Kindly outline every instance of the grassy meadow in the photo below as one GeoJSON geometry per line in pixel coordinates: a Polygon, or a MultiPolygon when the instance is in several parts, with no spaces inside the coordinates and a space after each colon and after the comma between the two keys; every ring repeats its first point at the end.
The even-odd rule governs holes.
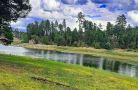
{"type": "Polygon", "coordinates": [[[111,73],[107,71],[98,70],[93,68],[83,67],[76,65],[65,64],[63,63],[53,61],[38,59],[34,59],[27,57],[14,56],[10,55],[6,55],[0,54],[0,90],[138,90],[138,79],[136,78],[132,78],[125,76],[120,75],[115,73],[111,73]]]}

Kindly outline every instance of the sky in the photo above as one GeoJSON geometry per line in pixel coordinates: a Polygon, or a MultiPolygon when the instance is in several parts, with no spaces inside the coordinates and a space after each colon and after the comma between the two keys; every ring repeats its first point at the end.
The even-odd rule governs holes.
{"type": "Polygon", "coordinates": [[[125,14],[125,15],[127,18],[128,24],[130,24],[133,26],[138,26],[138,0],[30,0],[30,2],[32,9],[29,13],[26,18],[20,18],[15,22],[11,22],[11,26],[15,29],[17,28],[18,29],[21,31],[26,31],[26,28],[29,23],[32,23],[36,21],[40,22],[40,21],[49,19],[50,21],[54,21],[56,20],[60,22],[60,23],[64,20],[62,19],[66,19],[67,25],[71,27],[71,29],[72,29],[79,26],[78,25],[76,22],[77,20],[77,15],[79,12],[83,12],[86,20],[89,20],[96,23],[97,25],[101,23],[103,25],[103,29],[105,29],[106,25],[106,23],[110,21],[111,22],[114,24],[118,15],[125,14]]]}

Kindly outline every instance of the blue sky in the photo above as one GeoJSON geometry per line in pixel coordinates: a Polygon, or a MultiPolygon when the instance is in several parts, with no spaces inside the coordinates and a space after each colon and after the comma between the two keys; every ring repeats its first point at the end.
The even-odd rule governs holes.
{"type": "Polygon", "coordinates": [[[129,23],[130,24],[134,26],[138,25],[138,0],[30,0],[30,5],[31,3],[32,8],[31,12],[28,14],[26,18],[21,18],[16,21],[18,22],[11,22],[11,26],[14,28],[18,28],[21,31],[26,31],[26,26],[30,23],[32,23],[36,21],[40,21],[48,19],[52,21],[59,20],[57,21],[62,22],[63,19],[66,19],[67,23],[67,25],[71,27],[73,29],[75,26],[76,28],[78,24],[76,23],[77,17],[78,12],[82,12],[85,14],[85,18],[98,24],[100,23],[104,26],[102,27],[105,28],[107,22],[109,21],[113,23],[114,25],[117,16],[123,14],[125,14],[129,23]]]}

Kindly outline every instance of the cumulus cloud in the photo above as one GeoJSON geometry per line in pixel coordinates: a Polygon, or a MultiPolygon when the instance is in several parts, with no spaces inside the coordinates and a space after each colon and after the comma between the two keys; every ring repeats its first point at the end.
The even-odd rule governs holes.
{"type": "Polygon", "coordinates": [[[72,29],[76,27],[78,27],[78,25],[76,22],[77,18],[77,14],[80,12],[82,12],[84,13],[87,20],[90,20],[98,24],[100,23],[103,24],[103,28],[105,28],[108,21],[110,21],[113,23],[114,23],[113,21],[115,21],[117,16],[121,14],[126,14],[127,17],[129,17],[129,22],[131,22],[136,25],[137,22],[138,24],[138,0],[34,0],[30,0],[30,4],[32,5],[32,9],[31,11],[26,18],[22,19],[20,19],[15,23],[13,22],[11,23],[12,27],[21,29],[25,30],[26,26],[30,23],[34,22],[35,21],[39,21],[48,19],[52,21],[57,20],[61,23],[63,19],[66,19],[67,23],[72,29]],[[101,7],[102,5],[102,9],[101,7]]]}
{"type": "Polygon", "coordinates": [[[138,24],[138,10],[132,10],[134,11],[130,11],[126,14],[128,14],[128,18],[129,17],[133,20],[131,21],[135,21],[133,22],[138,24]]]}
{"type": "Polygon", "coordinates": [[[74,16],[78,16],[76,15],[80,12],[83,12],[81,8],[68,7],[65,7],[63,10],[64,13],[67,17],[67,15],[74,16]]]}
{"type": "Polygon", "coordinates": [[[40,4],[44,7],[41,7],[47,10],[56,10],[60,8],[60,1],[58,0],[41,0],[41,3],[43,4],[40,4]]]}
{"type": "Polygon", "coordinates": [[[138,4],[138,0],[135,0],[135,3],[138,4]]]}

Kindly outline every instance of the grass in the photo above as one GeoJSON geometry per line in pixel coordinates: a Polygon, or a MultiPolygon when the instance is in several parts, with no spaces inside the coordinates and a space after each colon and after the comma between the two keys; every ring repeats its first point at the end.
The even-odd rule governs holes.
{"type": "Polygon", "coordinates": [[[49,50],[53,50],[63,52],[74,53],[85,54],[94,56],[98,56],[108,58],[118,59],[126,62],[134,62],[138,63],[138,52],[124,50],[118,49],[113,50],[97,49],[92,48],[80,47],[66,47],[62,46],[48,45],[41,45],[37,44],[39,45],[35,45],[31,44],[33,45],[27,44],[19,44],[21,45],[16,45],[19,46],[25,47],[27,48],[36,49],[49,50]]]}
{"type": "Polygon", "coordinates": [[[115,73],[111,73],[106,71],[98,70],[93,68],[83,67],[76,65],[65,64],[63,63],[53,61],[38,59],[34,59],[26,57],[15,56],[7,55],[0,54],[0,90],[76,90],[74,89],[81,90],[138,90],[138,79],[136,78],[132,78],[125,76],[119,75],[115,73]],[[44,82],[43,80],[33,80],[32,77],[41,78],[48,82],[44,82]],[[59,83],[62,85],[57,84],[55,83],[59,83]],[[65,87],[68,86],[70,87],[65,87]]]}

